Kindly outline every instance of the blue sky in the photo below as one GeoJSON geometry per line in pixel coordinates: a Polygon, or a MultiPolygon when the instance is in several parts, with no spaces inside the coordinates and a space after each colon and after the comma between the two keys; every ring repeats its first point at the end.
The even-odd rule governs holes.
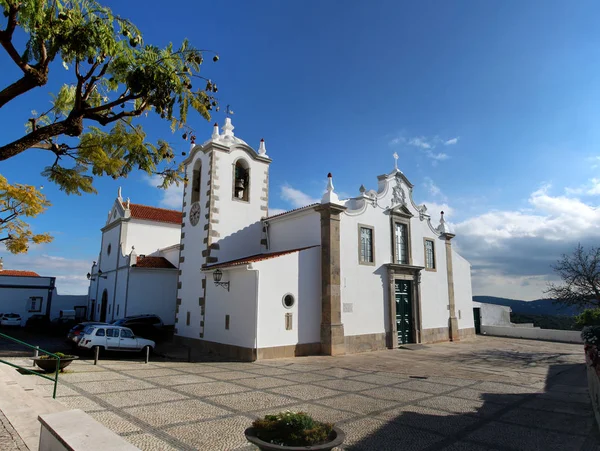
{"type": "MultiPolygon", "coordinates": [[[[443,207],[457,234],[456,245],[473,264],[474,293],[526,299],[538,298],[552,274],[549,266],[562,252],[569,252],[577,242],[594,245],[600,236],[600,214],[597,209],[600,192],[600,126],[600,32],[596,22],[600,8],[597,2],[519,1],[492,2],[284,1],[177,2],[177,8],[150,6],[147,1],[131,0],[127,2],[105,1],[118,14],[131,19],[142,31],[146,42],[161,45],[189,38],[196,47],[216,50],[222,59],[216,64],[205,62],[203,73],[217,82],[222,105],[231,104],[236,134],[254,147],[264,137],[271,157],[271,208],[290,209],[321,195],[327,171],[333,173],[337,192],[356,195],[361,184],[374,189],[377,175],[392,170],[394,151],[400,155],[399,167],[415,185],[414,200],[426,203],[436,222],[443,207]]],[[[100,232],[119,186],[132,202],[178,208],[177,191],[162,192],[139,173],[125,180],[97,179],[98,195],[66,196],[38,174],[52,158],[42,151],[31,150],[0,164],[0,172],[14,182],[42,185],[54,206],[33,222],[36,231],[51,231],[56,237],[52,244],[34,247],[28,255],[12,256],[1,250],[6,268],[35,270],[46,275],[58,275],[59,292],[86,292],[85,272],[98,253],[100,232]]],[[[31,109],[42,111],[59,84],[73,74],[55,64],[49,86],[26,95],[0,110],[2,143],[19,138],[31,109]]],[[[151,137],[168,139],[184,152],[190,145],[152,116],[145,123],[151,137]]],[[[19,75],[4,53],[0,55],[0,85],[5,86],[19,75]]],[[[211,125],[195,115],[188,120],[201,142],[210,135],[211,125]]],[[[212,118],[222,124],[222,111],[212,118]]]]}

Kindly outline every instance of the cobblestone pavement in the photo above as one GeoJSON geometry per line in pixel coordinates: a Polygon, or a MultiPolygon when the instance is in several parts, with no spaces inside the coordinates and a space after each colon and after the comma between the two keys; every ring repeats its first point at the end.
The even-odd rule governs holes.
{"type": "Polygon", "coordinates": [[[0,413],[0,449],[3,451],[27,451],[28,449],[25,444],[21,439],[18,434],[5,416],[1,411],[0,413]]]}
{"type": "MultiPolygon", "coordinates": [[[[539,451],[599,451],[597,435],[586,388],[583,346],[533,341],[480,337],[468,341],[423,346],[417,345],[402,349],[337,357],[320,356],[245,363],[210,360],[202,362],[152,362],[103,360],[95,367],[91,361],[75,361],[61,378],[57,399],[68,407],[81,409],[143,450],[250,450],[242,432],[258,416],[287,409],[308,412],[318,419],[336,423],[347,435],[343,450],[500,451],[516,450],[539,451]]],[[[41,378],[37,389],[49,396],[50,388],[41,378]]]]}

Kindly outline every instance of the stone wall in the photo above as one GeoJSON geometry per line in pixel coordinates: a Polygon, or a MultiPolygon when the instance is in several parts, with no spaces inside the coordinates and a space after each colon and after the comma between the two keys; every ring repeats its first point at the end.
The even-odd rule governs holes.
{"type": "Polygon", "coordinates": [[[421,343],[436,343],[440,342],[449,341],[450,337],[449,331],[448,327],[442,327],[436,328],[423,329],[421,335],[421,343]]]}
{"type": "Polygon", "coordinates": [[[344,336],[346,353],[349,354],[387,349],[386,340],[387,333],[383,333],[348,336],[344,336]]]}
{"type": "Polygon", "coordinates": [[[481,325],[481,333],[488,335],[530,339],[572,343],[582,343],[581,335],[580,331],[557,330],[549,329],[514,327],[496,326],[487,326],[481,325]]]}

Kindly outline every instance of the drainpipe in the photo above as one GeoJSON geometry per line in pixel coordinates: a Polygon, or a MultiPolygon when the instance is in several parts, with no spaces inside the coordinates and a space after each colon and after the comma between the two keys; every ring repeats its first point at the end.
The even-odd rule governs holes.
{"type": "Polygon", "coordinates": [[[55,288],[55,277],[51,277],[50,280],[50,284],[48,289],[48,293],[46,311],[46,317],[50,320],[51,310],[53,292],[55,288]]]}
{"type": "Polygon", "coordinates": [[[259,296],[259,271],[254,269],[251,264],[247,266],[249,270],[254,270],[255,274],[256,281],[255,286],[256,286],[255,297],[255,319],[254,317],[255,327],[254,348],[253,353],[254,361],[258,360],[258,318],[259,296]]]}
{"type": "Polygon", "coordinates": [[[129,292],[129,277],[131,269],[131,265],[129,263],[127,270],[126,289],[125,301],[124,306],[124,313],[123,317],[127,317],[128,294],[129,292]]]}
{"type": "Polygon", "coordinates": [[[268,221],[264,221],[265,234],[266,242],[266,247],[268,251],[270,248],[270,242],[269,225],[270,225],[268,221]]]}

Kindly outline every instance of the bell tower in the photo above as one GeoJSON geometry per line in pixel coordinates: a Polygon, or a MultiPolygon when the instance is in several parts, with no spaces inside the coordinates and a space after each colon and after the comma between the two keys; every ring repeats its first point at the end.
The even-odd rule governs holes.
{"type": "Polygon", "coordinates": [[[202,266],[228,261],[260,253],[262,233],[261,219],[268,214],[269,170],[271,159],[267,156],[265,142],[261,140],[257,151],[235,135],[231,118],[227,117],[221,131],[215,123],[210,139],[199,145],[193,145],[189,156],[184,162],[186,174],[183,201],[183,212],[178,290],[177,334],[193,338],[203,338],[203,326],[206,280],[201,270],[202,266]]]}

